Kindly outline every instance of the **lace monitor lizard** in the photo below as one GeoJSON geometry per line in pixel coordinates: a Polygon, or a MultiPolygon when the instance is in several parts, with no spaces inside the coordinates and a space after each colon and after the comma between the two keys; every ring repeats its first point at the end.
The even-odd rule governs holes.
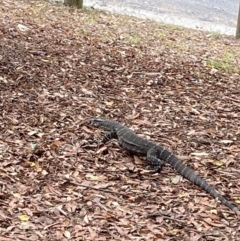
{"type": "Polygon", "coordinates": [[[240,216],[240,211],[233,205],[224,197],[219,193],[210,185],[204,180],[196,174],[194,170],[188,167],[172,153],[168,150],[161,146],[151,141],[145,139],[139,136],[133,131],[127,127],[117,122],[111,120],[100,118],[94,118],[90,120],[90,124],[94,126],[103,129],[109,132],[103,137],[102,142],[105,143],[111,139],[117,139],[122,147],[132,152],[137,154],[146,155],[146,158],[149,164],[153,167],[155,171],[159,171],[164,163],[164,161],[168,164],[185,178],[196,185],[200,187],[217,199],[223,204],[240,216]]]}

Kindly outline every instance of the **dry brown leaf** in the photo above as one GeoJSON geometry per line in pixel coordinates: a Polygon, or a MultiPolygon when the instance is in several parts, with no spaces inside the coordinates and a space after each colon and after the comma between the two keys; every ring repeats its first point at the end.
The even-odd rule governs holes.
{"type": "Polygon", "coordinates": [[[175,177],[171,179],[173,184],[178,184],[182,179],[183,178],[179,175],[175,176],[175,177]]]}
{"type": "Polygon", "coordinates": [[[205,152],[194,152],[192,153],[191,154],[191,155],[198,156],[208,156],[209,154],[205,152]]]}
{"type": "Polygon", "coordinates": [[[231,140],[220,140],[219,143],[229,144],[234,142],[231,140]]]}

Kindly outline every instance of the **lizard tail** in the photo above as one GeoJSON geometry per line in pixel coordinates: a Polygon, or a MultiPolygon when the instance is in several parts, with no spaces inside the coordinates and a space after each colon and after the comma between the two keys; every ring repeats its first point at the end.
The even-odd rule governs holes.
{"type": "Polygon", "coordinates": [[[219,193],[217,192],[215,188],[210,185],[203,179],[195,173],[195,171],[187,166],[173,154],[169,151],[165,149],[163,149],[160,154],[160,159],[165,161],[169,164],[179,173],[185,178],[189,180],[191,182],[200,187],[215,198],[216,198],[222,203],[233,211],[238,215],[240,215],[240,211],[225,198],[219,193]]]}

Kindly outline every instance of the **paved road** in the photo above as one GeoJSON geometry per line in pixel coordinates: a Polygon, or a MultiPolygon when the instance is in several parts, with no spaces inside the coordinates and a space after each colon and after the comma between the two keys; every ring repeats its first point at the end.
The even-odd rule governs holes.
{"type": "Polygon", "coordinates": [[[239,0],[168,0],[99,0],[84,0],[84,4],[87,6],[92,6],[95,8],[112,11],[145,18],[149,18],[165,22],[192,28],[198,28],[206,30],[235,35],[237,16],[239,4],[239,0]]]}

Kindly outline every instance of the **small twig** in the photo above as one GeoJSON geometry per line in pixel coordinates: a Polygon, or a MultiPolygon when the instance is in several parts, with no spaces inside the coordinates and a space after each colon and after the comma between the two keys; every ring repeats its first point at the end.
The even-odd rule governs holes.
{"type": "Polygon", "coordinates": [[[59,206],[58,205],[57,209],[60,213],[67,217],[68,216],[66,212],[62,210],[63,209],[59,206]]]}
{"type": "MultiPolygon", "coordinates": [[[[184,226],[186,225],[186,221],[182,220],[181,220],[174,218],[169,217],[169,215],[165,213],[162,212],[162,211],[158,211],[152,214],[147,215],[147,217],[150,217],[161,216],[165,219],[163,220],[168,220],[166,219],[173,221],[180,223],[178,224],[180,225],[184,225],[184,226]]],[[[206,235],[206,233],[203,234],[201,230],[198,230],[194,228],[192,228],[188,226],[189,227],[186,227],[187,230],[196,232],[203,235],[206,235]]]]}
{"type": "Polygon", "coordinates": [[[240,172],[237,171],[229,172],[222,171],[216,168],[215,170],[214,168],[215,171],[226,175],[229,176],[233,176],[233,175],[237,177],[239,177],[240,176],[240,172]]]}
{"type": "Polygon", "coordinates": [[[73,179],[69,178],[71,179],[67,179],[67,181],[68,181],[72,184],[74,184],[78,186],[84,187],[90,189],[98,191],[106,192],[107,193],[111,193],[119,195],[122,195],[127,197],[130,196],[124,193],[118,192],[113,191],[100,188],[96,188],[82,184],[81,184],[77,182],[73,179]]]}
{"type": "MultiPolygon", "coordinates": [[[[56,222],[47,226],[44,226],[44,230],[47,230],[49,228],[59,224],[63,224],[60,222],[56,222]]],[[[44,224],[43,223],[43,225],[44,225],[44,224]]]]}
{"type": "Polygon", "coordinates": [[[94,201],[97,205],[106,211],[108,211],[108,210],[105,206],[100,203],[99,198],[96,198],[94,201]]]}
{"type": "Polygon", "coordinates": [[[239,103],[240,103],[240,100],[226,96],[223,98],[229,100],[239,103]]]}
{"type": "Polygon", "coordinates": [[[158,211],[151,214],[149,214],[148,213],[147,218],[159,216],[163,216],[164,219],[167,219],[178,222],[182,224],[186,224],[186,222],[175,218],[172,218],[168,215],[160,211],[158,211]]]}
{"type": "Polygon", "coordinates": [[[133,74],[138,75],[145,75],[154,76],[161,75],[161,72],[132,72],[132,75],[135,75],[133,74]]]}

